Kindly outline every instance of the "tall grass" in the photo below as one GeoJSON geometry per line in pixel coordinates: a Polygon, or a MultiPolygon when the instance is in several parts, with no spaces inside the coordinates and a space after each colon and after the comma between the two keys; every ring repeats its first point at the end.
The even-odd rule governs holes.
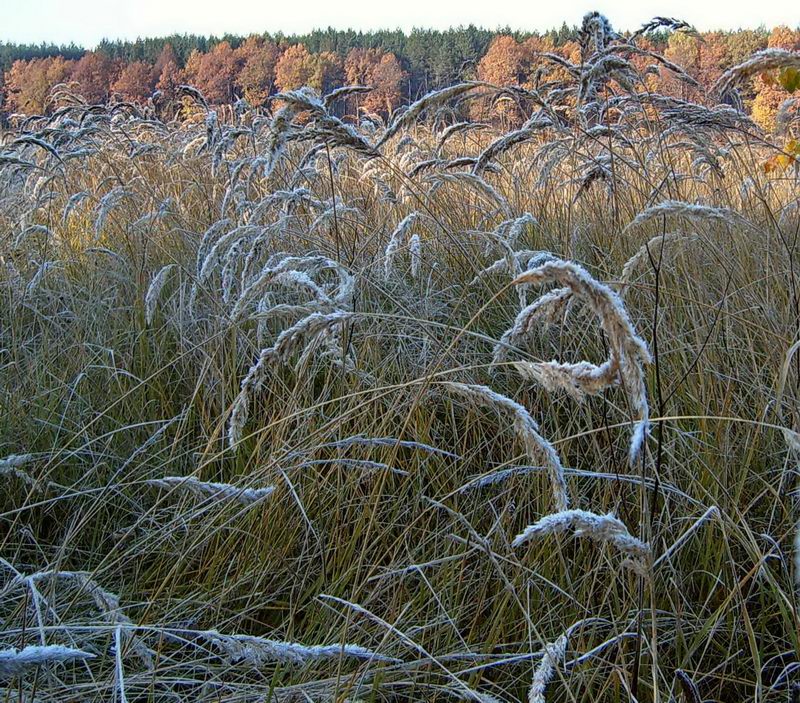
{"type": "MultiPolygon", "coordinates": [[[[593,13],[585,18],[582,65],[555,66],[536,91],[468,83],[428,96],[382,125],[376,115],[352,126],[329,111],[334,99],[303,90],[279,96],[271,113],[250,109],[226,124],[189,88],[195,117],[164,123],[150,106],[86,105],[65,86],[55,93],[53,115],[19,118],[0,148],[0,477],[0,684],[5,700],[380,701],[408,700],[553,701],[790,700],[800,676],[800,622],[793,547],[798,516],[796,432],[800,431],[800,217],[797,168],[764,172],[780,145],[732,108],[685,103],[647,92],[632,62],[637,47],[616,37],[606,19],[593,13]],[[508,133],[464,120],[465,107],[472,100],[514,101],[525,114],[523,126],[508,133]]],[[[797,56],[769,55],[726,74],[725,94],[765,61],[793,65],[797,56]]]]}

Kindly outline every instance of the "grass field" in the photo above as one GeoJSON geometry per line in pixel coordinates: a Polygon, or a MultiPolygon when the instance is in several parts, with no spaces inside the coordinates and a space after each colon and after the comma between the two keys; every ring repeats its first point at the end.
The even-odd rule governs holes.
{"type": "MultiPolygon", "coordinates": [[[[335,117],[335,102],[303,90],[283,95],[271,116],[243,108],[226,121],[188,92],[193,118],[164,122],[134,106],[88,106],[62,88],[53,116],[17,120],[0,150],[0,476],[0,687],[3,701],[655,701],[797,701],[800,672],[800,621],[793,546],[798,514],[796,483],[800,421],[800,216],[796,165],[764,170],[783,145],[732,108],[696,105],[649,93],[600,26],[587,37],[587,62],[536,93],[467,83],[427,97],[387,124],[373,118],[353,127],[335,117]],[[461,122],[465,104],[477,100],[516,101],[531,118],[507,131],[461,122]]],[[[758,59],[729,77],[732,84],[759,69],[758,59]]]]}

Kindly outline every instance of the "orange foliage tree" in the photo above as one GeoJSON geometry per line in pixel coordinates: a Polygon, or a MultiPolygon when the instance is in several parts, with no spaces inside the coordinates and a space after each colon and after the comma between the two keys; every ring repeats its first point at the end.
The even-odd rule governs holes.
{"type": "MultiPolygon", "coordinates": [[[[767,130],[774,129],[776,116],[783,102],[790,96],[772,72],[758,77],[755,81],[757,94],[752,106],[752,114],[754,121],[767,130]]],[[[793,30],[785,26],[780,26],[773,29],[768,38],[768,48],[781,48],[794,51],[800,50],[800,30],[793,30]]]]}
{"type": "Polygon", "coordinates": [[[54,85],[64,82],[69,78],[74,62],[66,60],[62,57],[58,56],[27,61],[19,60],[14,62],[11,68],[5,75],[6,109],[13,112],[23,112],[27,114],[40,114],[45,111],[49,94],[54,85]]]}
{"type": "Polygon", "coordinates": [[[234,98],[236,77],[239,71],[239,57],[228,41],[224,41],[215,45],[213,49],[207,53],[193,52],[187,61],[186,68],[187,79],[202,92],[208,102],[216,105],[232,102],[234,98]]]}
{"type": "Polygon", "coordinates": [[[281,53],[274,43],[252,35],[236,51],[241,67],[235,81],[237,87],[241,90],[244,97],[251,105],[262,106],[273,90],[275,79],[276,66],[281,53]]]}
{"type": "Polygon", "coordinates": [[[112,92],[116,93],[124,100],[132,102],[141,102],[145,100],[152,94],[154,86],[154,70],[150,64],[140,61],[134,61],[125,66],[112,86],[112,92]]]}
{"type": "Polygon", "coordinates": [[[77,91],[86,101],[93,104],[102,103],[108,100],[111,85],[115,80],[121,68],[117,63],[101,52],[96,51],[85,54],[75,65],[70,77],[77,85],[77,91]]]}
{"type": "Polygon", "coordinates": [[[303,44],[296,44],[286,49],[277,62],[276,67],[275,83],[279,90],[283,91],[296,89],[306,85],[311,85],[316,69],[316,62],[313,56],[303,44]]]}
{"type": "Polygon", "coordinates": [[[354,48],[349,51],[345,61],[346,78],[349,84],[368,85],[374,89],[364,96],[353,96],[351,108],[356,113],[359,107],[369,112],[389,114],[399,106],[402,99],[403,85],[407,77],[395,55],[376,48],[354,48]]]}

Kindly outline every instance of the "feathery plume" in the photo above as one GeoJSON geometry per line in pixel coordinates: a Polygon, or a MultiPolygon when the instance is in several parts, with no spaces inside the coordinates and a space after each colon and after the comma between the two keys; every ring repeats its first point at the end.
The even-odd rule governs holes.
{"type": "Polygon", "coordinates": [[[483,385],[472,385],[454,382],[446,382],[444,386],[482,405],[495,408],[511,415],[515,432],[522,442],[529,457],[534,462],[543,461],[546,466],[553,494],[553,499],[557,510],[562,511],[567,510],[569,503],[568,493],[562,465],[559,456],[552,444],[541,435],[537,424],[526,409],[515,401],[483,385]]]}

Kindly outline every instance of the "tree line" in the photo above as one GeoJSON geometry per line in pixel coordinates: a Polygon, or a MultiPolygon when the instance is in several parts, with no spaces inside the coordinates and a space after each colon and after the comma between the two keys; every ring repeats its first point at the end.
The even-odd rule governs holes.
{"type": "MultiPolygon", "coordinates": [[[[546,33],[491,31],[471,26],[442,31],[434,30],[356,32],[351,30],[318,30],[302,36],[267,35],[208,37],[182,35],[126,41],[104,41],[90,52],[76,46],[0,44],[0,87],[3,111],[35,114],[47,112],[50,89],[68,81],[90,103],[115,99],[145,103],[155,94],[166,102],[175,98],[178,86],[186,82],[196,86],[213,105],[231,104],[240,98],[255,106],[264,105],[275,92],[310,85],[323,93],[346,84],[369,84],[375,90],[359,98],[355,109],[385,115],[427,92],[467,79],[481,79],[497,84],[535,88],[545,77],[551,80],[558,75],[542,64],[541,53],[556,54],[576,64],[581,60],[577,27],[564,26],[546,33]]],[[[700,89],[688,87],[663,70],[653,70],[646,56],[636,57],[651,89],[703,102],[706,90],[723,71],[761,49],[772,47],[800,50],[800,29],[781,28],[702,33],[658,32],[639,39],[639,44],[683,67],[700,84],[700,89]]],[[[743,96],[755,120],[770,128],[784,96],[768,76],[756,77],[743,96]]],[[[477,106],[484,114],[472,115],[486,119],[509,110],[508,105],[477,106]]]]}

